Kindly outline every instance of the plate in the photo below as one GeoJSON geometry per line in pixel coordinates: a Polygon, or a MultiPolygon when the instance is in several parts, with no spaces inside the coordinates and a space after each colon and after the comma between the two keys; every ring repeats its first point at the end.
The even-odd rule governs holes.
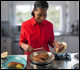
{"type": "Polygon", "coordinates": [[[1,63],[2,67],[5,69],[9,69],[7,66],[7,64],[10,62],[14,62],[12,61],[17,62],[24,64],[24,67],[21,69],[25,69],[27,65],[27,61],[22,57],[17,55],[9,55],[5,58],[7,59],[2,59],[3,63],[1,63]]]}

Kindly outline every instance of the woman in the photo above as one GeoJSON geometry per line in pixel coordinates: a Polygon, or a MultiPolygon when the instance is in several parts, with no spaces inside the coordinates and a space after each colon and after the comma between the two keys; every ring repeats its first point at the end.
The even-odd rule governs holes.
{"type": "Polygon", "coordinates": [[[19,46],[26,52],[23,54],[27,55],[31,53],[30,52],[34,51],[34,49],[43,47],[44,49],[45,50],[49,52],[50,52],[49,45],[53,48],[55,47],[53,46],[59,47],[59,45],[55,43],[59,43],[54,41],[53,25],[52,23],[46,20],[45,20],[47,16],[48,3],[45,1],[36,1],[34,5],[34,7],[32,13],[33,18],[32,16],[32,18],[22,23],[21,29],[21,33],[20,37],[19,46]]]}

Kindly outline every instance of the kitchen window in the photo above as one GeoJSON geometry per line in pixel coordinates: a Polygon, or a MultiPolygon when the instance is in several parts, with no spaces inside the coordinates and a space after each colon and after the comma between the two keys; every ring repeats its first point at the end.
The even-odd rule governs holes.
{"type": "MultiPolygon", "coordinates": [[[[61,30],[62,26],[62,21],[61,23],[62,19],[61,15],[62,17],[62,13],[61,10],[62,12],[61,6],[57,5],[49,5],[49,7],[47,13],[47,18],[46,19],[53,23],[54,27],[53,25],[54,29],[54,31],[61,31],[62,29],[61,30]]],[[[15,9],[16,13],[16,17],[15,15],[16,19],[15,18],[16,23],[16,27],[17,25],[18,27],[19,32],[21,27],[22,22],[26,21],[32,17],[31,14],[31,13],[33,9],[33,5],[16,5],[16,11],[15,9]]]]}
{"type": "Polygon", "coordinates": [[[21,23],[31,18],[31,14],[32,8],[34,6],[30,5],[16,5],[16,24],[17,26],[23,24],[21,23]]]}
{"type": "Polygon", "coordinates": [[[48,20],[53,23],[54,31],[61,31],[62,29],[61,30],[62,26],[62,21],[61,23],[62,19],[61,21],[62,18],[61,15],[62,17],[61,12],[62,14],[61,10],[61,6],[55,5],[49,5],[47,16],[48,16],[47,19],[48,20]]]}

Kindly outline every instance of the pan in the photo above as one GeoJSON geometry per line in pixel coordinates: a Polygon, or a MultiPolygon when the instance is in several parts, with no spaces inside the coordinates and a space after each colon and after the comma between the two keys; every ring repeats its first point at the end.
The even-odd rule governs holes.
{"type": "Polygon", "coordinates": [[[33,63],[41,65],[49,64],[50,63],[54,60],[55,56],[55,55],[50,52],[44,51],[37,51],[32,53],[29,55],[30,60],[33,62],[33,63]],[[50,57],[43,62],[39,62],[34,60],[32,60],[32,57],[37,55],[40,54],[43,53],[47,53],[49,56],[50,57]]]}

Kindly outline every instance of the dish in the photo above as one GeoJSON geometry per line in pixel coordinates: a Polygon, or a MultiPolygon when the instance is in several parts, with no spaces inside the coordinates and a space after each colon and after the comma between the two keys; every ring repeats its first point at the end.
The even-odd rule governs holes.
{"type": "Polygon", "coordinates": [[[38,54],[32,57],[32,61],[33,60],[40,62],[43,62],[50,57],[49,56],[47,53],[40,53],[42,54],[38,54]]]}
{"type": "Polygon", "coordinates": [[[7,65],[8,68],[13,69],[22,69],[24,66],[24,64],[17,62],[9,62],[7,65]]]}
{"type": "Polygon", "coordinates": [[[22,69],[25,69],[27,65],[27,62],[23,57],[15,55],[9,55],[6,57],[6,61],[5,59],[2,59],[4,63],[1,63],[2,67],[6,69],[10,69],[7,67],[8,63],[13,62],[17,62],[25,65],[24,66],[22,69]]]}

